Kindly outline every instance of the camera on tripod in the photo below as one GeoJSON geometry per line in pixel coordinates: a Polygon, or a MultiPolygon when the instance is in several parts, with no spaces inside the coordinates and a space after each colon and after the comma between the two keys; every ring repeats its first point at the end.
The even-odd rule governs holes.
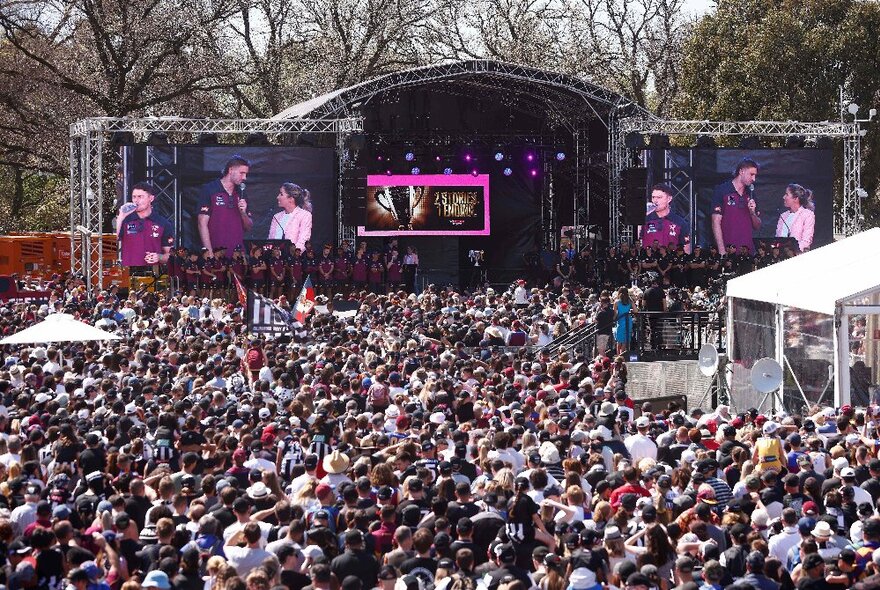
{"type": "Polygon", "coordinates": [[[476,266],[480,266],[480,263],[483,262],[485,252],[482,250],[469,250],[468,256],[470,261],[476,266]]]}

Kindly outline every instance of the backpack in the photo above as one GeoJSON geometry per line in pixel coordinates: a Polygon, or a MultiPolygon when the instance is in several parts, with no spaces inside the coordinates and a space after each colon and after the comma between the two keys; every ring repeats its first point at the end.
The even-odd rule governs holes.
{"type": "Polygon", "coordinates": [[[455,573],[451,578],[451,582],[446,586],[446,590],[476,590],[476,584],[473,578],[464,575],[460,573],[455,573]]]}

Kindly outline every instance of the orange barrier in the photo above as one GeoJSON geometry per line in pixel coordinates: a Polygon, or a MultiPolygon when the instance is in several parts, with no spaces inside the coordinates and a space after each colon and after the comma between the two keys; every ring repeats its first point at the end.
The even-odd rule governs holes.
{"type": "MultiPolygon", "coordinates": [[[[0,275],[9,275],[16,274],[20,277],[48,280],[54,275],[70,271],[72,257],[79,256],[79,252],[71,252],[70,233],[57,232],[55,233],[32,233],[0,236],[0,275]]],[[[92,236],[92,240],[102,239],[103,288],[115,285],[127,289],[130,284],[129,271],[118,264],[118,243],[114,234],[104,234],[100,236],[92,236]]]]}

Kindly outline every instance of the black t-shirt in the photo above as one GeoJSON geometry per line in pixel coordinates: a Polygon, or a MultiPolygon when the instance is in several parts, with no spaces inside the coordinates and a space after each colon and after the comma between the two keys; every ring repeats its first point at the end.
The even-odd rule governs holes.
{"type": "Polygon", "coordinates": [[[193,445],[202,445],[207,443],[207,439],[200,433],[196,431],[189,430],[182,432],[180,439],[180,447],[187,447],[193,445]]]}
{"type": "Polygon", "coordinates": [[[56,549],[49,549],[41,550],[36,559],[36,571],[38,579],[38,588],[42,590],[56,590],[63,587],[64,569],[64,557],[62,553],[56,549]]]}
{"type": "Polygon", "coordinates": [[[180,573],[174,577],[172,582],[174,590],[203,590],[204,586],[204,582],[198,574],[199,573],[180,573]]]}
{"type": "Polygon", "coordinates": [[[100,448],[90,448],[81,452],[78,460],[79,464],[82,469],[82,473],[86,475],[95,471],[103,472],[106,466],[106,455],[104,450],[100,448]]]}
{"type": "Polygon", "coordinates": [[[146,516],[152,505],[149,499],[143,496],[133,496],[126,499],[125,504],[125,511],[137,525],[139,530],[145,526],[146,516]]]}
{"type": "Polygon", "coordinates": [[[462,518],[475,516],[480,510],[478,506],[472,502],[462,504],[457,501],[449,503],[446,514],[447,520],[449,521],[451,530],[455,531],[458,521],[462,518]]]}
{"type": "Polygon", "coordinates": [[[645,310],[648,311],[663,311],[663,301],[665,297],[665,294],[662,288],[658,286],[652,286],[646,290],[644,294],[645,310]]]}
{"type": "Polygon", "coordinates": [[[306,586],[310,584],[310,580],[309,576],[293,570],[281,570],[280,575],[280,582],[290,590],[301,590],[306,586]]]}
{"type": "Polygon", "coordinates": [[[410,574],[418,577],[424,583],[424,587],[428,587],[433,584],[436,571],[437,563],[436,559],[416,556],[405,560],[400,567],[401,574],[410,574]]]}

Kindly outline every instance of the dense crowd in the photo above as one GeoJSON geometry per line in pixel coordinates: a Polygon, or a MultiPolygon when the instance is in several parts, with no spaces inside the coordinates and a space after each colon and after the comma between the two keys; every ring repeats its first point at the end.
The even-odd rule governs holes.
{"type": "Polygon", "coordinates": [[[762,590],[874,587],[880,556],[878,433],[870,410],[814,408],[810,415],[763,414],[720,407],[711,412],[633,401],[626,393],[627,365],[608,351],[585,360],[514,343],[542,345],[618,304],[630,291],[594,291],[567,281],[546,290],[519,282],[506,291],[481,290],[470,293],[429,287],[419,294],[355,292],[360,307],[353,318],[315,312],[301,336],[261,339],[248,336],[241,307],[226,300],[141,291],[122,298],[115,288],[88,297],[82,284],[69,277],[54,281],[48,304],[8,304],[0,310],[0,333],[11,335],[55,313],[69,313],[122,337],[118,341],[2,347],[0,378],[0,582],[11,590],[141,590],[368,590],[474,590],[721,589],[729,586],[762,590]]]}

